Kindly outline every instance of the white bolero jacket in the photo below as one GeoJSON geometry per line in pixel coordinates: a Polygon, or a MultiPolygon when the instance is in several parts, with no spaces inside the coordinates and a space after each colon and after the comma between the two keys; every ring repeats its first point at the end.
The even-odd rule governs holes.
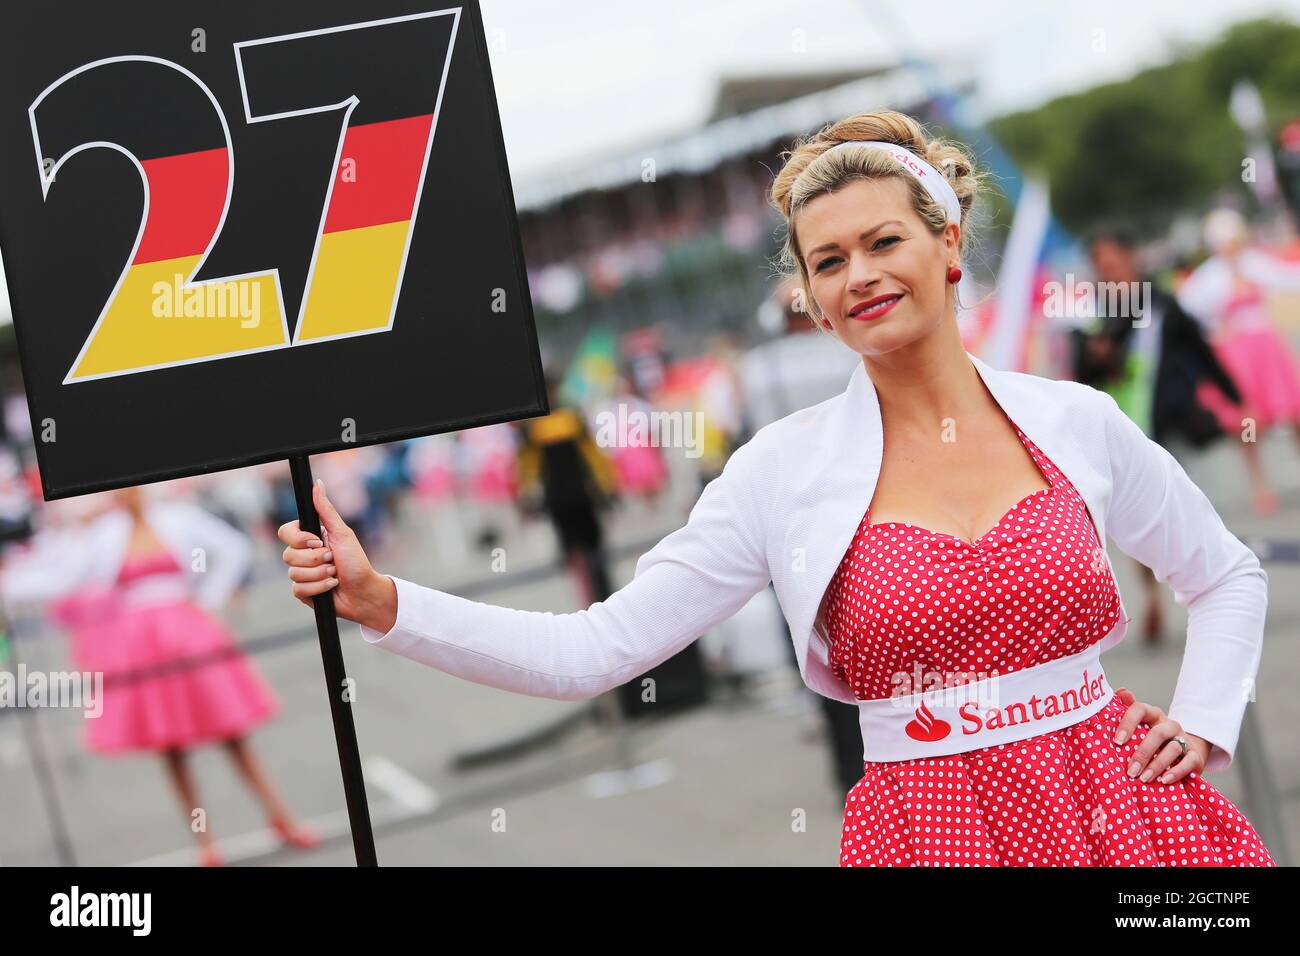
{"type": "MultiPolygon", "coordinates": [[[[376,646],[470,681],[534,696],[571,700],[592,698],[663,662],[735,612],[771,580],[789,625],[801,674],[813,692],[852,704],[857,698],[828,666],[829,645],[823,614],[823,596],[874,494],[882,459],[882,423],[876,390],[863,364],[858,364],[843,393],[763,427],[732,455],[721,475],[707,485],[685,523],[640,557],[632,580],[605,601],[572,613],[522,611],[480,603],[392,577],[399,597],[395,625],[385,634],[363,626],[362,636],[376,646]]],[[[1078,383],[995,369],[970,355],[986,386],[1001,408],[1071,481],[1084,499],[1102,542],[1108,533],[1122,550],[1150,567],[1189,612],[1186,646],[1173,701],[1167,711],[1185,730],[1212,742],[1207,771],[1229,767],[1261,657],[1268,581],[1255,554],[1226,528],[1210,502],[1166,449],[1147,438],[1106,393],[1078,383]]],[[[1121,598],[1121,623],[1099,643],[1103,652],[1123,639],[1129,619],[1121,598]]]]}
{"type": "MultiPolygon", "coordinates": [[[[132,524],[127,511],[115,507],[82,525],[39,532],[27,551],[12,553],[0,577],[0,597],[8,604],[46,604],[82,590],[111,588],[121,569],[130,543],[132,524]]],[[[251,542],[245,534],[188,500],[152,501],[145,506],[145,519],[183,571],[192,600],[210,611],[219,612],[239,586],[252,558],[251,542]]]]}

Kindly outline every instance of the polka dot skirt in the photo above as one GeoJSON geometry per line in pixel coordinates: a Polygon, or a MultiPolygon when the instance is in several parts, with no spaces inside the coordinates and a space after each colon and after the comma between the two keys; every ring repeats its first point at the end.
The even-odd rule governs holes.
{"type": "MultiPolygon", "coordinates": [[[[847,794],[841,841],[841,866],[1274,866],[1274,861],[1244,815],[1196,772],[1170,785],[1127,777],[1127,765],[1149,729],[1145,723],[1122,746],[1112,743],[1115,730],[1127,707],[1115,696],[1101,711],[1075,725],[1031,738],[954,755],[889,762],[864,762],[864,776],[847,794]]],[[[935,674],[956,683],[1005,673],[1077,653],[1109,633],[1120,620],[1119,596],[1085,504],[1067,478],[1017,427],[1016,432],[1051,486],[1023,498],[986,533],[973,541],[899,522],[871,523],[868,509],[826,595],[832,667],[861,700],[910,693],[918,676],[929,689],[935,674]]]]}

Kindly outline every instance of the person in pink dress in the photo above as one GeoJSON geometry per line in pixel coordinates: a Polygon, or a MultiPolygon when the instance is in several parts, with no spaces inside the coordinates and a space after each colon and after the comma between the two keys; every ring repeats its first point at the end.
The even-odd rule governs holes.
{"type": "Polygon", "coordinates": [[[1180,285],[1177,293],[1180,304],[1207,327],[1216,355],[1242,391],[1242,404],[1235,404],[1210,382],[1203,382],[1196,397],[1215,414],[1227,435],[1242,437],[1240,442],[1252,485],[1254,510],[1266,516],[1277,510],[1277,496],[1265,474],[1259,456],[1257,439],[1274,427],[1290,427],[1300,448],[1300,368],[1289,344],[1269,313],[1264,295],[1271,291],[1300,291],[1300,267],[1288,264],[1249,246],[1249,229],[1240,215],[1231,209],[1218,209],[1207,216],[1204,228],[1205,240],[1213,254],[1180,285]]]}
{"type": "Polygon", "coordinates": [[[475,544],[486,551],[496,547],[503,541],[517,539],[520,523],[516,502],[519,491],[516,473],[518,441],[515,427],[507,422],[465,429],[458,433],[461,485],[467,493],[464,500],[471,518],[475,544]]]}
{"type": "Polygon", "coordinates": [[[249,541],[241,532],[187,501],[149,501],[140,487],[112,492],[110,506],[79,528],[67,529],[43,541],[26,554],[10,557],[0,575],[0,588],[7,602],[45,603],[50,617],[69,632],[74,662],[83,671],[103,674],[102,714],[85,721],[87,749],[103,755],[150,753],[161,756],[199,848],[201,864],[215,866],[223,862],[210,828],[194,812],[202,805],[188,755],[197,746],[222,743],[242,778],[267,812],[269,823],[287,845],[306,848],[319,844],[319,834],[295,821],[247,740],[252,731],[280,712],[277,697],[249,661],[217,613],[241,582],[249,560],[249,541]]]}
{"type": "Polygon", "coordinates": [[[419,501],[432,508],[454,497],[456,491],[455,436],[448,434],[438,434],[416,439],[412,444],[409,461],[413,479],[412,492],[419,501]]]}
{"type": "MultiPolygon", "coordinates": [[[[631,375],[620,375],[613,400],[596,418],[614,423],[612,447],[604,449],[614,463],[618,492],[621,496],[642,498],[653,505],[664,489],[669,477],[666,460],[659,446],[661,439],[653,427],[655,410],[631,375]]],[[[599,437],[605,430],[598,427],[593,429],[599,437]]]]}

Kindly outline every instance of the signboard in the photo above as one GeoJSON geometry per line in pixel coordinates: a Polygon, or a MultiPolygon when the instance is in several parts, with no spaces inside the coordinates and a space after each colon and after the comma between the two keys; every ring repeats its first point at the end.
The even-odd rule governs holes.
{"type": "Polygon", "coordinates": [[[433,0],[180,3],[170,0],[95,1],[8,9],[0,50],[0,237],[46,500],[542,414],[547,402],[512,193],[478,3],[443,6],[433,0]]]}

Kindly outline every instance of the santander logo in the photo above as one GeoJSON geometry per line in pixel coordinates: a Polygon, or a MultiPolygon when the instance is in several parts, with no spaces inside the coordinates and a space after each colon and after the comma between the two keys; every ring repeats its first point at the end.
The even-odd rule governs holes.
{"type": "MultiPolygon", "coordinates": [[[[983,705],[978,701],[969,701],[955,707],[954,717],[962,721],[961,735],[965,737],[999,731],[1018,726],[1036,724],[1092,705],[1108,697],[1104,675],[1090,677],[1086,667],[1077,686],[1068,686],[1053,693],[1032,693],[1027,700],[1014,702],[1000,707],[983,705]]],[[[943,740],[951,734],[952,724],[932,712],[923,699],[914,712],[914,718],[903,727],[907,736],[919,742],[932,743],[943,740]]]]}
{"type": "Polygon", "coordinates": [[[934,716],[923,701],[915,711],[915,718],[904,727],[908,736],[918,741],[925,742],[933,742],[946,738],[950,732],[952,726],[947,722],[934,716]]]}
{"type": "Polygon", "coordinates": [[[982,672],[924,671],[918,662],[913,673],[899,672],[892,675],[893,693],[889,696],[857,701],[866,761],[887,762],[958,753],[1023,739],[1067,727],[1100,711],[1114,696],[1100,665],[1100,648],[1095,643],[1077,654],[1010,672],[977,677],[982,672]],[[935,685],[925,690],[910,691],[926,684],[935,685]]]}

